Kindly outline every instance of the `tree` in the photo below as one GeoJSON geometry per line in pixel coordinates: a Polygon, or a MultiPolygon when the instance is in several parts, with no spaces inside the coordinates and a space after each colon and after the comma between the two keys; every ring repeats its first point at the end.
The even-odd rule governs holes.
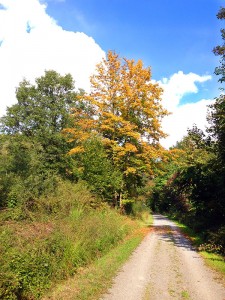
{"type": "MultiPolygon", "coordinates": [[[[222,84],[225,80],[225,30],[223,27],[221,30],[221,34],[223,42],[223,44],[221,45],[216,46],[213,50],[214,54],[218,56],[220,56],[220,66],[216,67],[215,70],[215,74],[222,77],[219,80],[222,84]]],[[[225,8],[223,7],[222,6],[217,15],[217,18],[221,20],[225,20],[225,8]]]]}
{"type": "Polygon", "coordinates": [[[111,162],[107,157],[107,155],[103,145],[101,139],[96,137],[94,137],[87,140],[83,143],[83,152],[78,152],[75,156],[76,163],[78,172],[79,172],[78,177],[88,183],[90,188],[93,192],[101,197],[103,201],[113,202],[114,205],[116,205],[116,192],[119,191],[122,183],[122,174],[113,166],[111,162]]]}
{"type": "Polygon", "coordinates": [[[45,71],[45,75],[36,79],[35,84],[31,84],[29,81],[25,80],[22,81],[16,91],[17,103],[7,109],[6,115],[1,118],[0,125],[1,131],[3,134],[14,135],[18,134],[31,139],[34,140],[41,145],[43,153],[43,163],[47,169],[54,169],[65,174],[70,158],[65,156],[69,149],[68,144],[61,132],[64,127],[70,125],[70,113],[71,107],[74,107],[76,102],[76,93],[74,89],[74,83],[71,75],[67,73],[64,77],[54,71],[50,70],[51,71],[45,71]]]}
{"type": "MultiPolygon", "coordinates": [[[[89,138],[90,134],[94,133],[101,136],[109,157],[113,163],[123,174],[126,187],[130,192],[135,191],[135,187],[140,184],[143,172],[153,173],[154,167],[158,159],[162,156],[163,150],[159,143],[159,139],[165,136],[161,128],[161,120],[168,112],[161,106],[161,100],[162,90],[157,83],[151,82],[151,72],[150,68],[144,68],[142,61],[140,59],[136,64],[134,60],[122,59],[114,52],[109,51],[106,58],[97,66],[96,74],[91,77],[91,92],[82,96],[79,100],[92,108],[93,112],[92,116],[84,113],[80,115],[78,119],[76,117],[74,128],[67,129],[67,133],[81,141],[89,138]]],[[[70,153],[75,153],[81,149],[79,143],[70,153]]]]}
{"type": "Polygon", "coordinates": [[[5,206],[12,207],[21,204],[25,204],[40,196],[41,194],[49,192],[55,189],[58,177],[55,171],[47,169],[45,163],[45,157],[46,155],[41,144],[34,140],[20,134],[13,135],[0,135],[0,207],[5,206]]]}
{"type": "Polygon", "coordinates": [[[208,120],[211,126],[208,130],[212,137],[215,141],[216,150],[218,157],[224,165],[225,161],[225,95],[221,94],[216,100],[214,104],[210,106],[211,109],[208,115],[208,120]]]}
{"type": "MultiPolygon", "coordinates": [[[[225,96],[223,92],[218,98],[217,96],[215,103],[210,107],[211,109],[208,116],[208,120],[212,126],[209,128],[209,131],[215,140],[216,140],[218,156],[224,167],[225,163],[225,96]]],[[[215,74],[221,77],[218,79],[221,83],[225,82],[225,30],[224,27],[221,31],[223,43],[221,46],[216,46],[213,51],[217,55],[221,56],[220,62],[220,66],[215,69],[215,74]]],[[[222,7],[217,15],[218,19],[225,20],[225,8],[222,7]]]]}
{"type": "MultiPolygon", "coordinates": [[[[152,197],[150,201],[150,205],[154,206],[160,210],[174,214],[179,219],[188,224],[189,226],[202,233],[209,243],[213,241],[208,237],[214,237],[213,240],[220,245],[225,245],[224,227],[225,211],[225,203],[224,199],[225,191],[225,96],[222,92],[211,107],[208,118],[211,125],[207,132],[211,133],[208,137],[200,130],[195,126],[187,131],[188,133],[176,146],[182,155],[181,157],[177,151],[178,156],[176,161],[167,166],[168,171],[155,180],[155,185],[152,190],[152,197]]],[[[219,81],[224,84],[225,78],[225,46],[224,42],[225,38],[225,30],[221,29],[223,44],[214,48],[214,54],[221,56],[220,65],[215,69],[215,73],[219,76],[219,81]]],[[[217,16],[220,19],[225,19],[225,8],[221,8],[217,16]]],[[[216,243],[213,242],[212,249],[216,243]]]]}
{"type": "Polygon", "coordinates": [[[8,108],[7,111],[6,116],[1,119],[1,129],[2,131],[10,134],[21,133],[27,136],[34,136],[45,137],[46,134],[52,134],[60,132],[68,123],[70,108],[73,106],[76,98],[72,76],[69,74],[62,76],[56,72],[51,70],[49,71],[45,71],[45,75],[35,80],[35,86],[26,80],[22,81],[16,91],[16,96],[18,103],[8,108]]]}
{"type": "Polygon", "coordinates": [[[212,146],[213,144],[210,138],[200,129],[194,124],[193,127],[188,129],[187,131],[187,135],[183,137],[184,138],[175,145],[175,149],[177,149],[181,150],[181,156],[179,160],[182,162],[181,166],[186,166],[195,165],[200,163],[200,164],[210,160],[214,155],[212,151],[212,146]]]}

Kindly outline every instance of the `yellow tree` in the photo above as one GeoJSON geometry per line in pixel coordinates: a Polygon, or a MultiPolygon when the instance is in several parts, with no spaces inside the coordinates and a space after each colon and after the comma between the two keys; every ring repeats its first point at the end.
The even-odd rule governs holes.
{"type": "MultiPolygon", "coordinates": [[[[95,133],[101,136],[109,157],[113,162],[124,174],[124,181],[129,188],[132,195],[132,185],[134,190],[144,172],[152,174],[158,159],[162,157],[163,149],[160,145],[159,139],[165,136],[161,128],[161,119],[169,113],[162,107],[161,102],[162,89],[158,84],[151,81],[151,72],[150,68],[144,68],[142,61],[140,60],[136,62],[125,58],[121,59],[116,53],[109,51],[106,58],[99,64],[97,65],[96,74],[91,77],[91,93],[83,95],[80,99],[81,103],[85,103],[92,107],[93,113],[91,120],[87,118],[81,118],[81,113],[79,113],[79,121],[74,121],[79,123],[79,128],[67,130],[76,138],[81,140],[88,137],[88,135],[95,133]]],[[[81,151],[80,144],[70,152],[81,151]]]]}

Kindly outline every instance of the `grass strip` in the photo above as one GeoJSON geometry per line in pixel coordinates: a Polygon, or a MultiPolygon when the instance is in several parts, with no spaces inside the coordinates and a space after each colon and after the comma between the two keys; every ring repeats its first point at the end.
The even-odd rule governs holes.
{"type": "Polygon", "coordinates": [[[95,300],[97,299],[106,292],[112,283],[112,279],[116,274],[118,270],[124,263],[129,257],[135,249],[140,243],[149,230],[150,229],[142,228],[135,233],[109,252],[104,256],[97,260],[87,268],[81,269],[79,271],[76,275],[60,285],[55,289],[53,293],[43,298],[43,300],[52,299],[57,300],[62,299],[73,300],[71,299],[88,300],[95,300]]]}
{"type": "MultiPolygon", "coordinates": [[[[206,264],[213,269],[218,272],[224,277],[225,275],[225,260],[223,256],[218,254],[208,252],[204,251],[199,251],[199,252],[204,259],[206,264]]],[[[199,247],[203,242],[201,238],[190,228],[188,226],[181,223],[175,220],[173,220],[174,222],[179,228],[184,235],[184,236],[188,238],[194,246],[199,247]]]]}
{"type": "Polygon", "coordinates": [[[176,220],[173,220],[174,223],[178,226],[185,237],[190,240],[193,245],[197,247],[199,247],[203,242],[202,238],[194,232],[191,228],[186,225],[181,223],[176,220]]]}
{"type": "Polygon", "coordinates": [[[204,252],[206,251],[201,251],[201,255],[203,256],[205,260],[207,265],[208,265],[217,271],[218,271],[225,276],[225,262],[224,257],[223,257],[220,255],[212,253],[204,252]]]}

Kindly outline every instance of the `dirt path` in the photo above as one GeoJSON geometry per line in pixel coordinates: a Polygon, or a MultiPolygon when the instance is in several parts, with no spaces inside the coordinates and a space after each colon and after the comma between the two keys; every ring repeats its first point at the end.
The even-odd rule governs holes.
{"type": "Polygon", "coordinates": [[[154,215],[154,231],[148,235],[134,253],[128,262],[124,266],[115,279],[112,287],[107,294],[102,297],[101,300],[165,300],[170,299],[177,300],[181,299],[198,300],[225,300],[225,286],[218,274],[206,267],[203,260],[200,256],[191,246],[188,240],[181,235],[175,224],[164,217],[160,215],[154,215]]]}

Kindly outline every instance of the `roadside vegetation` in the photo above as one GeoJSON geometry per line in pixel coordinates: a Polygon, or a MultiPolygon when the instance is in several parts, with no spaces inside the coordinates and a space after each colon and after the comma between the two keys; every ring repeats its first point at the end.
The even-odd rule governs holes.
{"type": "MultiPolygon", "coordinates": [[[[225,100],[223,91],[210,108],[208,118],[211,124],[206,135],[194,125],[182,140],[169,150],[164,149],[160,144],[160,139],[166,136],[161,127],[161,120],[169,114],[161,105],[162,88],[152,79],[151,68],[145,68],[141,60],[137,61],[121,58],[115,52],[109,51],[106,57],[96,68],[96,74],[91,77],[91,93],[75,89],[73,77],[69,74],[62,76],[53,70],[48,70],[32,84],[25,78],[19,85],[16,91],[17,103],[8,108],[5,115],[0,120],[0,298],[12,300],[17,299],[39,299],[46,294],[53,292],[53,288],[72,277],[85,280],[95,289],[92,278],[100,278],[102,291],[119,264],[124,261],[141,240],[145,231],[139,229],[149,221],[149,210],[169,214],[186,224],[203,237],[204,251],[225,255],[225,205],[224,201],[225,189],[225,100]],[[87,273],[86,266],[91,268],[91,273],[87,273]],[[108,274],[105,278],[101,270],[108,274]],[[110,256],[115,253],[116,260],[110,256]],[[108,270],[108,264],[113,266],[108,270]]],[[[221,29],[223,44],[214,48],[214,52],[221,58],[220,65],[215,72],[220,78],[221,83],[225,82],[224,53],[224,29],[221,29]]],[[[100,290],[88,292],[74,284],[74,289],[81,289],[80,299],[94,299],[100,290]]],[[[219,19],[225,19],[225,9],[221,8],[218,14],[219,19]]]]}
{"type": "MultiPolygon", "coordinates": [[[[194,126],[188,130],[187,135],[173,147],[170,149],[176,157],[176,159],[171,159],[164,167],[164,171],[155,179],[149,203],[153,210],[162,212],[185,224],[201,237],[203,242],[202,249],[225,256],[225,151],[225,100],[224,89],[221,87],[221,93],[215,100],[214,104],[209,107],[208,116],[209,126],[206,133],[194,126]]],[[[219,81],[224,85],[225,79],[225,40],[224,29],[221,29],[222,37],[222,45],[215,47],[213,52],[220,57],[220,65],[215,69],[215,74],[219,76],[219,81]]],[[[225,20],[225,8],[221,8],[217,16],[221,20],[225,20]]]]}
{"type": "Polygon", "coordinates": [[[196,233],[193,229],[184,224],[177,221],[172,216],[168,216],[173,219],[173,220],[180,229],[183,234],[191,241],[192,245],[194,245],[197,251],[202,255],[205,260],[205,263],[216,271],[220,273],[224,276],[225,276],[225,261],[224,256],[225,255],[221,254],[222,246],[218,244],[214,244],[211,240],[210,242],[206,243],[199,233],[197,235],[196,233]]]}
{"type": "MultiPolygon", "coordinates": [[[[149,162],[151,155],[155,156],[164,151],[157,140],[163,135],[158,120],[166,114],[160,104],[161,88],[156,84],[149,84],[150,69],[144,69],[142,63],[119,59],[117,54],[109,52],[107,59],[102,61],[105,71],[116,65],[115,73],[106,72],[105,77],[93,76],[93,88],[98,90],[98,96],[94,93],[87,95],[83,90],[76,91],[72,77],[68,74],[63,76],[52,70],[47,71],[33,84],[26,80],[22,81],[16,91],[18,103],[8,108],[6,115],[1,118],[0,153],[0,261],[1,265],[0,276],[0,299],[39,299],[50,289],[58,283],[75,275],[82,269],[102,257],[139,229],[149,216],[149,209],[146,204],[146,193],[152,174],[157,172],[156,163],[154,159],[149,162]],[[109,88],[107,107],[101,107],[106,93],[101,91],[102,85],[108,86],[107,80],[113,80],[114,76],[120,76],[122,84],[114,83],[114,90],[118,90],[116,99],[109,88]],[[126,106],[128,92],[135,94],[138,90],[146,95],[144,100],[137,98],[133,106],[126,106]],[[147,143],[145,138],[149,135],[152,124],[156,124],[152,140],[147,143]],[[130,86],[130,80],[136,81],[138,86],[130,86]],[[153,117],[152,122],[148,121],[150,113],[153,117]],[[151,101],[156,101],[158,105],[153,106],[151,101]]],[[[143,235],[141,232],[138,239],[135,235],[124,249],[123,253],[130,253],[143,235]]],[[[99,76],[103,68],[99,66],[99,76]]]]}
{"type": "MultiPolygon", "coordinates": [[[[88,265],[105,255],[126,238],[132,235],[134,237],[126,242],[127,246],[123,248],[123,252],[128,252],[128,255],[140,241],[144,234],[136,234],[141,227],[139,222],[121,215],[107,205],[100,202],[92,196],[83,183],[74,184],[64,182],[60,184],[55,192],[48,196],[39,198],[37,203],[33,203],[32,207],[26,207],[8,208],[1,212],[0,227],[1,225],[0,244],[1,255],[0,260],[1,265],[0,276],[0,299],[38,299],[55,284],[70,277],[75,275],[88,265]]],[[[121,252],[117,254],[117,257],[128,257],[121,252]]],[[[113,259],[114,271],[119,262],[115,264],[115,259],[113,259]]]]}

